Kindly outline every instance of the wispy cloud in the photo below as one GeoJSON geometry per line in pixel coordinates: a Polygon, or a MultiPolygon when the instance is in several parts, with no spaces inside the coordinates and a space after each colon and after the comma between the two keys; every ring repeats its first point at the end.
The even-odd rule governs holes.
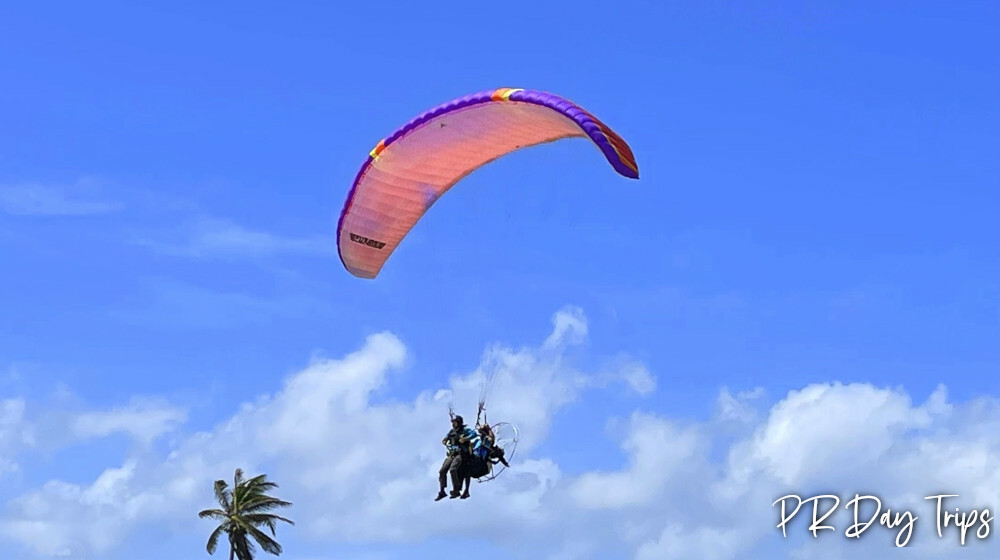
{"type": "Polygon", "coordinates": [[[216,257],[240,258],[273,256],[284,254],[328,256],[336,253],[333,236],[287,237],[245,227],[228,220],[215,218],[201,218],[180,228],[180,231],[172,234],[173,239],[158,239],[148,236],[135,239],[134,243],[145,246],[163,253],[178,256],[201,258],[216,257]]]}
{"type": "Polygon", "coordinates": [[[301,293],[280,293],[264,295],[218,290],[172,279],[158,278],[146,278],[143,296],[124,301],[110,311],[113,317],[130,323],[171,328],[228,328],[241,326],[267,324],[277,318],[306,317],[329,308],[329,302],[301,293]]]}
{"type": "Polygon", "coordinates": [[[74,434],[82,438],[105,437],[114,433],[126,433],[138,440],[147,443],[172,430],[187,419],[186,413],[183,409],[169,405],[164,402],[150,400],[134,399],[129,405],[109,410],[84,413],[75,418],[71,427],[74,434]]]}
{"type": "Polygon", "coordinates": [[[25,420],[25,403],[23,399],[17,398],[13,399],[0,400],[0,479],[7,472],[17,471],[19,467],[13,458],[19,447],[33,443],[33,435],[29,426],[25,420]]]}
{"type": "Polygon", "coordinates": [[[122,204],[99,199],[79,193],[69,192],[78,189],[62,188],[38,184],[0,185],[0,211],[11,215],[30,216],[80,216],[104,214],[121,210],[122,204]]]}

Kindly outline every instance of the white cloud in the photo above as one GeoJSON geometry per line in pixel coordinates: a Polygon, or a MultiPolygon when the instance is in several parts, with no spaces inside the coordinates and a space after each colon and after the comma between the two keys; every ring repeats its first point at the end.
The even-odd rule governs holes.
{"type": "Polygon", "coordinates": [[[874,468],[889,449],[912,430],[928,428],[936,418],[948,413],[943,387],[922,407],[913,407],[908,395],[901,390],[887,390],[864,384],[816,384],[791,393],[771,410],[769,417],[751,439],[734,448],[731,458],[730,476],[726,483],[727,491],[737,493],[745,491],[751,481],[762,475],[774,478],[778,483],[788,486],[797,486],[812,480],[839,482],[847,476],[857,475],[874,468]],[[840,463],[845,458],[851,458],[849,465],[840,463]]]}
{"type": "Polygon", "coordinates": [[[83,413],[74,418],[71,427],[74,435],[81,438],[104,437],[119,432],[126,433],[144,443],[149,443],[161,435],[172,430],[186,420],[186,411],[161,401],[141,399],[134,399],[129,405],[105,411],[83,413]]]}
{"type": "Polygon", "coordinates": [[[628,466],[625,470],[609,473],[590,472],[582,475],[572,484],[570,491],[578,506],[589,509],[622,509],[655,501],[669,481],[686,478],[693,473],[687,472],[689,465],[701,464],[705,437],[696,428],[682,428],[662,419],[650,415],[637,413],[632,416],[630,429],[622,447],[630,457],[628,466]]]}
{"type": "Polygon", "coordinates": [[[640,396],[647,396],[655,391],[657,384],[656,378],[644,364],[626,358],[608,362],[600,375],[592,375],[581,381],[589,387],[596,388],[604,388],[617,383],[621,383],[628,387],[631,391],[640,396]]]}
{"type": "Polygon", "coordinates": [[[581,308],[575,307],[568,307],[555,315],[553,319],[554,329],[543,345],[546,348],[552,348],[561,346],[568,343],[573,344],[578,344],[585,340],[588,334],[588,324],[581,308]]]}
{"type": "Polygon", "coordinates": [[[656,388],[656,380],[654,375],[642,364],[635,363],[626,365],[620,373],[622,377],[631,388],[637,393],[641,395],[647,395],[653,392],[656,388]]]}
{"type": "Polygon", "coordinates": [[[745,546],[744,536],[739,530],[708,527],[700,527],[688,528],[678,523],[670,523],[656,539],[646,542],[639,546],[635,556],[636,560],[686,560],[694,558],[708,560],[727,560],[740,557],[740,552],[745,546]]]}
{"type": "MultiPolygon", "coordinates": [[[[134,453],[87,485],[53,481],[12,501],[0,523],[2,534],[43,555],[107,554],[141,526],[167,523],[201,547],[210,527],[193,516],[198,509],[211,506],[211,480],[231,477],[234,467],[266,473],[281,484],[278,494],[296,504],[289,514],[299,525],[278,534],[282,541],[369,544],[413,543],[460,533],[490,539],[519,557],[572,559],[628,555],[636,559],[729,560],[750,557],[827,557],[882,558],[895,537],[894,530],[873,530],[858,543],[847,543],[843,535],[850,518],[844,506],[832,520],[839,534],[809,538],[802,523],[807,507],[782,540],[773,500],[789,492],[837,491],[845,501],[855,492],[879,492],[886,507],[914,509],[921,516],[908,552],[926,559],[952,553],[958,538],[937,539],[925,495],[946,491],[962,494],[956,506],[1000,505],[1000,403],[990,398],[951,404],[943,387],[919,405],[902,389],[861,384],[814,384],[792,391],[768,409],[760,390],[733,394],[721,388],[715,417],[696,423],[642,410],[630,414],[622,438],[623,466],[581,473],[577,465],[557,465],[546,446],[554,420],[564,406],[615,384],[643,388],[656,381],[640,363],[588,372],[573,363],[571,348],[586,341],[587,321],[580,310],[569,308],[555,315],[552,333],[536,348],[489,347],[475,371],[451,379],[447,389],[428,390],[405,402],[382,397],[397,371],[419,376],[419,362],[393,333],[373,333],[359,350],[339,359],[318,359],[287,379],[279,391],[242,406],[231,418],[210,430],[188,435],[164,458],[148,448],[134,453]],[[471,421],[483,379],[495,379],[489,418],[518,423],[523,438],[512,468],[490,484],[474,485],[472,500],[433,502],[449,400],[471,421]],[[734,421],[741,429],[732,442],[734,421]]],[[[127,424],[111,410],[90,423],[90,433],[101,434],[127,424]]],[[[151,438],[166,425],[163,414],[136,431],[151,438]]],[[[964,557],[988,558],[986,546],[967,546],[964,557]]]]}
{"type": "Polygon", "coordinates": [[[160,505],[148,495],[130,492],[136,469],[135,462],[128,462],[121,467],[106,469],[91,485],[85,486],[50,480],[40,490],[15,498],[8,506],[19,514],[13,519],[5,519],[0,526],[0,535],[26,544],[35,552],[44,556],[79,556],[82,550],[96,555],[109,551],[117,541],[116,529],[137,518],[140,511],[154,509],[160,505]],[[89,516],[81,519],[80,514],[89,516]]]}
{"type": "Polygon", "coordinates": [[[33,216],[80,216],[110,213],[122,208],[121,204],[98,200],[87,196],[69,194],[68,189],[58,188],[36,184],[0,186],[0,210],[12,215],[33,216]]]}
{"type": "Polygon", "coordinates": [[[15,457],[18,451],[24,447],[31,446],[34,442],[33,428],[25,418],[26,402],[22,399],[5,399],[0,402],[0,479],[5,474],[20,469],[15,457]]]}
{"type": "Polygon", "coordinates": [[[757,419],[757,410],[753,407],[752,402],[764,396],[763,388],[758,388],[733,395],[727,387],[723,387],[717,400],[718,415],[721,420],[734,422],[742,424],[750,423],[757,419]]]}

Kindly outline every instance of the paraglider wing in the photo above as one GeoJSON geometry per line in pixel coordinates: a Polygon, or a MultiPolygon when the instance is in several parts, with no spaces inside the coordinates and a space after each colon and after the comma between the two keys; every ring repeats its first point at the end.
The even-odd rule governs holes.
{"type": "Polygon", "coordinates": [[[371,279],[376,277],[388,258],[421,217],[451,186],[476,169],[517,149],[571,137],[590,138],[618,173],[629,178],[638,178],[637,164],[629,147],[622,138],[591,114],[572,102],[548,93],[521,89],[501,88],[459,98],[423,113],[377,144],[360,170],[350,190],[338,223],[338,251],[345,268],[356,277],[371,279]]]}

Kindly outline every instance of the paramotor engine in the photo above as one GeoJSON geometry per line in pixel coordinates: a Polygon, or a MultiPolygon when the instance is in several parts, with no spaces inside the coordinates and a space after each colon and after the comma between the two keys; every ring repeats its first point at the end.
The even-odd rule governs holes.
{"type": "MultiPolygon", "coordinates": [[[[517,426],[513,424],[505,422],[498,422],[490,427],[495,437],[494,446],[503,452],[503,459],[509,463],[513,459],[516,449],[519,437],[519,432],[517,426]]],[[[498,458],[489,458],[489,470],[486,476],[477,478],[477,482],[481,483],[490,481],[494,479],[507,468],[498,458]]]]}

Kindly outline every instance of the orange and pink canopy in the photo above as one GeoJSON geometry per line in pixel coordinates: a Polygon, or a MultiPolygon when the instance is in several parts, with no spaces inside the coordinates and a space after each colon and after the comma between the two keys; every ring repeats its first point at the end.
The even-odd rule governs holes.
{"type": "Polygon", "coordinates": [[[552,94],[524,89],[501,88],[459,98],[423,113],[377,144],[360,170],[350,190],[338,223],[338,251],[345,268],[358,278],[375,278],[391,254],[423,215],[451,186],[476,169],[515,150],[570,137],[590,138],[618,173],[629,178],[638,179],[638,168],[630,148],[622,138],[595,117],[576,104],[552,94]]]}

